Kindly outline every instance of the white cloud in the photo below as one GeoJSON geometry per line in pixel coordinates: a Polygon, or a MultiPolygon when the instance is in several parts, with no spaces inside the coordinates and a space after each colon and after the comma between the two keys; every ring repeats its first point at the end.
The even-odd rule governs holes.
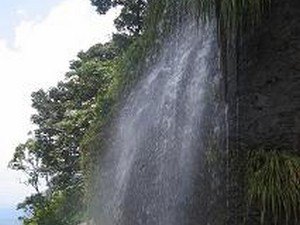
{"type": "Polygon", "coordinates": [[[65,73],[68,69],[69,61],[75,58],[78,51],[85,50],[92,45],[99,42],[104,42],[108,40],[113,30],[113,21],[118,11],[111,11],[105,16],[99,16],[87,0],[63,0],[60,4],[53,8],[47,17],[42,20],[37,21],[33,20],[23,20],[15,29],[15,40],[13,49],[8,47],[5,40],[0,40],[0,73],[1,77],[0,88],[0,102],[1,106],[0,115],[0,197],[0,207],[9,204],[14,204],[23,199],[26,194],[27,189],[19,182],[21,175],[6,169],[7,163],[11,159],[14,149],[18,143],[24,141],[31,126],[29,120],[32,110],[30,107],[30,93],[40,88],[46,88],[55,85],[57,81],[63,79],[65,73]]]}
{"type": "Polygon", "coordinates": [[[27,16],[27,11],[23,9],[19,9],[17,10],[16,11],[16,15],[21,17],[22,18],[28,17],[27,16]]]}

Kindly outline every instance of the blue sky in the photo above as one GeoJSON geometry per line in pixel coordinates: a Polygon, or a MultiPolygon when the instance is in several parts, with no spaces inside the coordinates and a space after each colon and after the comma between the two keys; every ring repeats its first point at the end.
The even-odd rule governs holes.
{"type": "Polygon", "coordinates": [[[7,41],[11,42],[14,37],[14,29],[22,20],[26,19],[30,19],[41,20],[48,14],[52,7],[53,7],[63,0],[4,0],[0,0],[0,38],[6,39],[7,41]]]}
{"type": "Polygon", "coordinates": [[[18,221],[18,216],[21,216],[21,212],[16,212],[14,208],[12,207],[10,208],[6,208],[0,209],[0,225],[19,225],[20,223],[20,221],[18,221]]]}
{"type": "Polygon", "coordinates": [[[28,131],[32,129],[29,116],[32,114],[30,94],[40,88],[46,89],[54,85],[63,78],[69,67],[69,61],[75,58],[79,51],[86,50],[94,44],[108,41],[114,29],[113,22],[119,10],[112,11],[104,16],[99,16],[90,4],[90,0],[0,0],[0,73],[1,77],[0,88],[0,102],[1,106],[0,115],[0,198],[0,225],[15,225],[14,221],[18,217],[15,210],[16,205],[34,190],[24,185],[26,178],[23,174],[7,169],[8,161],[12,158],[15,147],[26,140],[28,131]]]}

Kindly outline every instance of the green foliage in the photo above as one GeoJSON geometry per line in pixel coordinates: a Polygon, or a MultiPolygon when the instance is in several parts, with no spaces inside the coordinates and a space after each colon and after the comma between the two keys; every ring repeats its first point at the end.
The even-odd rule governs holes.
{"type": "Polygon", "coordinates": [[[238,26],[244,22],[242,21],[250,20],[253,24],[260,19],[262,15],[266,12],[269,7],[271,3],[271,0],[182,0],[178,1],[170,0],[154,0],[149,3],[150,4],[149,9],[147,15],[151,20],[147,22],[152,26],[158,26],[161,21],[167,22],[169,20],[170,25],[175,23],[170,21],[177,21],[189,15],[193,18],[198,21],[200,20],[204,21],[211,20],[213,14],[218,18],[218,23],[222,25],[226,30],[230,30],[238,26]]]}
{"type": "Polygon", "coordinates": [[[78,186],[74,189],[67,189],[63,191],[57,191],[52,193],[40,194],[36,194],[26,198],[24,202],[18,205],[18,209],[23,209],[26,214],[26,216],[22,218],[24,225],[70,225],[77,224],[85,219],[85,215],[83,214],[84,208],[82,201],[82,193],[78,186]]]}
{"type": "Polygon", "coordinates": [[[26,183],[31,186],[35,189],[38,194],[39,192],[40,178],[46,178],[47,180],[47,175],[46,170],[42,165],[41,159],[36,157],[37,154],[41,154],[39,152],[39,147],[36,141],[32,139],[28,139],[26,143],[25,144],[21,144],[16,148],[12,161],[10,162],[10,166],[12,169],[22,171],[27,175],[28,179],[26,183]]]}
{"type": "Polygon", "coordinates": [[[279,151],[269,150],[270,151],[262,150],[251,152],[248,160],[247,169],[248,199],[249,205],[253,204],[258,207],[261,213],[261,224],[265,222],[266,215],[269,214],[274,219],[274,223],[278,224],[280,218],[285,217],[287,224],[292,219],[297,221],[297,218],[300,212],[300,157],[279,151]]]}
{"type": "Polygon", "coordinates": [[[145,14],[148,3],[146,0],[91,0],[92,5],[93,5],[97,7],[97,11],[101,14],[105,14],[107,11],[113,7],[120,6],[122,7],[121,12],[119,16],[115,21],[115,25],[116,27],[119,31],[128,32],[134,35],[139,35],[141,32],[143,27],[143,23],[144,15],[145,14]]]}
{"type": "MultiPolygon", "coordinates": [[[[27,142],[19,145],[16,150],[13,158],[9,165],[13,169],[26,172],[28,179],[25,183],[35,188],[37,194],[26,199],[23,203],[19,205],[19,208],[30,212],[23,220],[24,224],[53,225],[53,224],[60,225],[77,224],[80,218],[76,217],[84,209],[83,205],[83,173],[81,165],[82,152],[80,146],[87,132],[99,114],[106,110],[104,106],[98,107],[97,104],[98,99],[103,99],[107,94],[114,79],[113,77],[116,65],[117,57],[121,54],[122,50],[112,42],[104,45],[100,44],[93,46],[86,52],[79,52],[77,60],[71,62],[70,69],[63,82],[59,82],[57,86],[47,90],[40,90],[32,94],[32,105],[36,112],[32,117],[32,121],[36,126],[27,142]],[[48,188],[46,193],[41,192],[41,185],[46,184],[48,188]]],[[[120,45],[127,46],[125,39],[118,39],[120,45]]]]}

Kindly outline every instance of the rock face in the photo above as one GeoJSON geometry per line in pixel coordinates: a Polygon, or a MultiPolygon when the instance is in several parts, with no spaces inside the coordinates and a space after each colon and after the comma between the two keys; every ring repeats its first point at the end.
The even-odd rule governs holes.
{"type": "MultiPolygon", "coordinates": [[[[228,206],[229,213],[228,224],[241,224],[242,217],[244,191],[243,176],[243,166],[247,160],[244,149],[267,145],[278,147],[287,151],[300,151],[300,0],[272,0],[272,6],[270,12],[255,29],[245,29],[239,41],[233,40],[229,49],[234,49],[227,52],[227,59],[225,63],[225,87],[227,107],[227,147],[229,152],[228,185],[228,206]]],[[[250,224],[260,224],[254,219],[250,224]]]]}
{"type": "Polygon", "coordinates": [[[299,149],[300,139],[300,56],[300,1],[296,0],[273,0],[273,5],[270,16],[263,23],[258,29],[245,40],[239,60],[238,75],[238,88],[239,110],[241,141],[250,144],[256,145],[268,142],[275,145],[279,145],[288,149],[299,149]]]}

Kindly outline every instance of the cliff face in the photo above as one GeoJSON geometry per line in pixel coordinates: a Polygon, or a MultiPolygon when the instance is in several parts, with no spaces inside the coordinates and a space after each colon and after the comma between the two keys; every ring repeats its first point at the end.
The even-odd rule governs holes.
{"type": "Polygon", "coordinates": [[[300,81],[300,1],[296,0],[274,0],[270,14],[260,26],[251,33],[244,41],[238,61],[237,94],[239,101],[239,128],[241,136],[241,142],[245,142],[248,145],[260,145],[267,143],[278,146],[286,147],[287,150],[296,149],[300,147],[300,81]]]}
{"type": "MultiPolygon", "coordinates": [[[[245,29],[239,41],[233,40],[227,52],[227,60],[225,64],[225,87],[227,107],[227,149],[229,153],[228,180],[228,192],[229,213],[228,224],[239,224],[242,220],[244,190],[243,175],[244,175],[243,166],[247,159],[245,150],[264,146],[278,147],[286,151],[299,151],[300,147],[300,0],[273,0],[271,9],[268,14],[255,29],[245,29]]],[[[254,214],[252,224],[256,224],[254,214]]]]}

